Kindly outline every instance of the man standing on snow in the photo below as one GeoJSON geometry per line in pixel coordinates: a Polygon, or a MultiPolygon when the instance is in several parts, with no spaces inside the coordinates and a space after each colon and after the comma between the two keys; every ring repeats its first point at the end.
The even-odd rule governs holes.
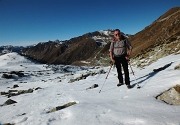
{"type": "Polygon", "coordinates": [[[119,86],[123,85],[123,77],[121,69],[121,64],[122,66],[124,71],[125,77],[125,84],[126,84],[128,89],[130,89],[131,88],[129,74],[128,65],[129,57],[132,51],[132,47],[130,43],[121,33],[119,29],[115,29],[117,30],[114,30],[114,38],[112,42],[111,43],[109,51],[110,51],[110,56],[111,60],[116,66],[118,75],[119,83],[116,85],[119,86]]]}

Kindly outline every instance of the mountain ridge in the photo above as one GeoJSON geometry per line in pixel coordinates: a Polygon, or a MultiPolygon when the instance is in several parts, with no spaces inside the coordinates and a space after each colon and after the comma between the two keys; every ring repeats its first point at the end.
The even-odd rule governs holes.
{"type": "MultiPolygon", "coordinates": [[[[110,61],[109,55],[109,51],[110,42],[113,38],[113,29],[109,29],[107,30],[101,30],[87,33],[77,37],[71,38],[70,40],[60,41],[51,41],[40,43],[34,46],[27,47],[22,49],[22,54],[29,57],[34,59],[42,63],[53,64],[79,65],[109,65],[110,61]]],[[[139,32],[134,35],[127,35],[127,36],[133,47],[132,55],[131,56],[131,60],[137,62],[139,66],[144,67],[142,66],[148,65],[153,62],[160,58],[161,58],[170,54],[179,54],[180,52],[180,12],[180,7],[172,8],[166,12],[149,25],[145,27],[142,31],[139,32]],[[146,62],[142,63],[142,58],[146,58],[146,62]]],[[[127,34],[121,33],[125,35],[127,34]]]]}
{"type": "Polygon", "coordinates": [[[172,8],[166,12],[166,13],[161,16],[151,24],[143,29],[141,32],[139,32],[129,39],[130,40],[133,47],[134,47],[132,55],[132,57],[136,58],[136,60],[141,60],[139,59],[145,58],[147,59],[148,57],[153,56],[153,59],[150,60],[150,62],[156,61],[157,59],[161,58],[170,54],[178,54],[180,50],[180,25],[180,7],[174,7],[176,8],[172,8]]]}

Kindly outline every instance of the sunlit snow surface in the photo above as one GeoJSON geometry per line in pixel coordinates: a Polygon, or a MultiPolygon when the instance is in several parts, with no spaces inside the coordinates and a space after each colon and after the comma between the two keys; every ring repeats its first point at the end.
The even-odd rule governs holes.
{"type": "MultiPolygon", "coordinates": [[[[15,100],[17,103],[10,105],[0,107],[0,123],[14,123],[17,125],[87,125],[180,125],[180,107],[178,106],[169,105],[161,101],[155,99],[156,96],[166,90],[180,83],[180,70],[174,70],[174,67],[180,64],[180,55],[171,55],[159,60],[142,70],[132,67],[135,73],[135,76],[141,88],[137,89],[135,85],[136,83],[134,76],[130,74],[132,89],[128,89],[125,85],[119,87],[115,86],[118,82],[117,76],[115,68],[111,70],[108,77],[105,82],[105,78],[110,67],[85,67],[65,66],[61,65],[57,66],[49,66],[42,64],[34,63],[16,53],[11,53],[0,56],[0,92],[7,92],[12,89],[13,85],[18,84],[19,88],[13,88],[16,90],[27,90],[27,89],[40,87],[43,89],[36,90],[32,93],[18,95],[10,97],[10,99],[15,100]],[[101,69],[105,69],[106,74],[98,74],[94,76],[90,76],[85,79],[76,82],[68,83],[70,79],[75,78],[89,71],[96,72],[101,69]],[[9,72],[12,71],[24,71],[26,77],[14,77],[14,79],[6,79],[1,77],[5,72],[9,72]],[[51,113],[46,113],[51,109],[55,107],[60,106],[73,101],[75,101],[77,104],[61,110],[51,113]],[[172,62],[174,62],[168,68],[159,72],[152,73],[152,69],[161,67],[172,62]],[[98,88],[86,90],[86,89],[94,84],[99,84],[98,88]],[[104,82],[104,85],[100,94],[99,92],[104,82]]],[[[4,95],[0,95],[0,105],[1,105],[9,99],[4,95]]]]}

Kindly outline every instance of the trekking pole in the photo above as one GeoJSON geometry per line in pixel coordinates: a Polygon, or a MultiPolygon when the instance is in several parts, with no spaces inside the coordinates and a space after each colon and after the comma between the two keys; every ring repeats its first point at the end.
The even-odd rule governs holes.
{"type": "Polygon", "coordinates": [[[99,92],[100,93],[102,89],[107,78],[113,65],[114,64],[112,64],[109,70],[104,82],[99,92]]]}
{"type": "Polygon", "coordinates": [[[131,70],[136,82],[137,88],[138,89],[140,89],[140,87],[137,81],[133,70],[131,66],[130,61],[129,62],[129,63],[131,70]]]}

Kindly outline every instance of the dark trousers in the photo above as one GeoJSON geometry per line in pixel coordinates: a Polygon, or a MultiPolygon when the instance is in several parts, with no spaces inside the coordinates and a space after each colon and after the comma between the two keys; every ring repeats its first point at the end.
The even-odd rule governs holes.
{"type": "Polygon", "coordinates": [[[126,85],[130,85],[129,71],[128,68],[128,62],[124,56],[120,57],[114,57],[115,61],[115,63],[117,70],[118,75],[119,83],[124,83],[123,81],[123,77],[121,69],[121,65],[122,65],[124,72],[125,78],[125,82],[126,85]]]}

